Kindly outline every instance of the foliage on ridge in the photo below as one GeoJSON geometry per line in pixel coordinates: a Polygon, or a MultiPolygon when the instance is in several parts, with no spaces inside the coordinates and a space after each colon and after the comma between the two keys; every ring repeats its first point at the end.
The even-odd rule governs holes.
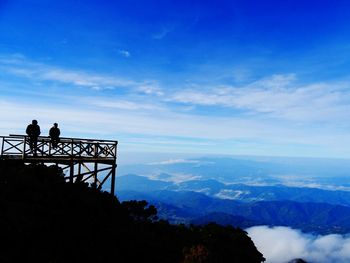
{"type": "Polygon", "coordinates": [[[0,161],[0,230],[3,242],[0,255],[0,262],[17,262],[25,260],[31,262],[169,262],[262,262],[264,258],[244,231],[238,228],[220,226],[216,224],[210,224],[203,226],[196,226],[172,225],[163,220],[158,220],[156,208],[148,205],[147,201],[131,201],[120,203],[118,199],[106,192],[94,189],[83,183],[66,183],[63,177],[62,170],[56,166],[32,165],[27,165],[17,162],[0,161]]]}

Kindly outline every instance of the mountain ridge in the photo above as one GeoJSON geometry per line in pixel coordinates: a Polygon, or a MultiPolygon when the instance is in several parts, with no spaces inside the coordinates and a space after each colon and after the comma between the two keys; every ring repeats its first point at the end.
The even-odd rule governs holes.
{"type": "MultiPolygon", "coordinates": [[[[350,207],[325,203],[309,202],[299,202],[287,200],[244,202],[233,200],[227,200],[210,197],[202,193],[187,191],[178,191],[161,190],[147,193],[143,193],[124,191],[119,192],[120,200],[139,199],[145,199],[156,206],[160,204],[173,206],[174,211],[174,215],[165,210],[161,210],[160,216],[168,217],[181,218],[181,223],[185,222],[190,223],[199,218],[204,218],[213,213],[223,213],[233,217],[242,217],[245,224],[237,225],[241,227],[247,227],[255,225],[286,226],[300,229],[306,232],[311,232],[320,234],[339,233],[348,233],[350,230],[350,207]],[[253,222],[249,225],[245,222],[253,222]]],[[[220,218],[210,221],[201,221],[204,223],[220,221],[220,218]]],[[[235,220],[229,224],[236,225],[235,220]]]]}
{"type": "Polygon", "coordinates": [[[0,262],[20,262],[24,261],[35,262],[139,262],[143,261],[154,262],[178,262],[189,263],[199,259],[203,262],[260,262],[264,261],[263,255],[258,251],[252,241],[243,230],[235,227],[223,227],[216,224],[208,224],[204,226],[194,226],[172,225],[163,220],[156,220],[156,209],[145,201],[135,201],[121,202],[115,197],[106,192],[90,187],[85,183],[69,183],[65,182],[62,172],[57,166],[27,165],[17,162],[15,164],[0,160],[0,231],[4,241],[0,255],[0,262]]]}

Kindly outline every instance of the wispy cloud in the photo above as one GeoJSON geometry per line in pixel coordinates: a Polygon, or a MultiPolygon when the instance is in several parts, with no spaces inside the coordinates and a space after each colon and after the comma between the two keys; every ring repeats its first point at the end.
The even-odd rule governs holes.
{"type": "Polygon", "coordinates": [[[281,184],[282,184],[289,187],[296,187],[309,188],[313,188],[331,191],[350,191],[350,187],[344,186],[340,186],[327,184],[323,184],[314,182],[294,181],[283,181],[283,179],[281,184]]]}
{"type": "Polygon", "coordinates": [[[105,88],[109,89],[119,87],[127,87],[137,85],[134,81],[126,80],[121,79],[113,77],[105,76],[90,74],[83,72],[75,71],[77,72],[58,69],[53,69],[47,68],[39,72],[33,72],[34,76],[40,79],[54,81],[56,81],[73,84],[79,86],[84,86],[93,88],[98,89],[105,88]]]}
{"type": "MultiPolygon", "coordinates": [[[[192,180],[198,180],[202,177],[201,176],[189,174],[181,173],[171,173],[173,174],[169,174],[165,181],[167,181],[175,183],[180,183],[192,180]]],[[[157,179],[159,180],[161,176],[161,174],[157,173],[155,174],[153,174],[149,177],[152,179],[157,179]]]]}
{"type": "Polygon", "coordinates": [[[120,87],[136,87],[144,85],[146,83],[126,79],[114,76],[98,74],[79,70],[73,70],[65,69],[45,64],[32,62],[23,58],[14,58],[10,59],[6,58],[0,58],[0,69],[8,73],[18,76],[39,81],[52,81],[72,85],[91,88],[96,90],[103,89],[112,89],[120,87]]]}
{"type": "Polygon", "coordinates": [[[269,78],[257,81],[242,87],[225,87],[211,88],[201,91],[197,89],[188,89],[180,91],[171,96],[168,100],[192,105],[215,106],[225,107],[243,111],[249,114],[262,114],[266,116],[298,121],[307,121],[332,120],[337,119],[344,120],[349,120],[349,115],[345,113],[350,111],[350,83],[319,83],[307,85],[300,85],[294,83],[295,75],[276,75],[269,78]]]}
{"type": "MultiPolygon", "coordinates": [[[[341,156],[350,156],[345,145],[350,143],[349,126],[350,96],[349,83],[320,83],[304,85],[299,84],[296,75],[292,74],[271,76],[238,87],[223,85],[208,86],[192,85],[188,88],[178,89],[167,87],[164,81],[152,80],[137,81],[108,74],[100,74],[79,70],[72,70],[30,61],[22,56],[0,57],[1,74],[16,81],[8,86],[2,85],[1,89],[8,94],[0,103],[0,110],[7,113],[17,123],[25,123],[34,116],[51,124],[52,120],[66,120],[66,129],[72,132],[94,130],[95,133],[108,134],[133,134],[134,139],[128,138],[124,143],[129,147],[143,146],[193,151],[206,148],[207,152],[245,154],[250,153],[275,155],[285,152],[309,156],[317,151],[318,156],[334,155],[341,156]],[[40,88],[28,92],[23,85],[18,87],[17,95],[10,95],[18,79],[24,79],[23,83],[29,83],[40,88]],[[135,135],[152,136],[146,144],[135,139],[135,135]],[[105,90],[98,96],[93,90],[105,90]],[[83,86],[89,89],[78,89],[83,86]],[[159,140],[157,136],[164,136],[159,140]]],[[[6,116],[1,116],[0,121],[4,123],[11,122],[6,116]]],[[[12,131],[4,124],[3,131],[12,131]]]]}
{"type": "MultiPolygon", "coordinates": [[[[286,144],[291,143],[300,143],[320,145],[326,142],[325,146],[329,152],[340,143],[341,145],[350,142],[350,137],[345,138],[340,142],[327,142],[327,131],[317,135],[298,133],[286,127],[277,127],[266,124],[262,125],[254,121],[235,118],[222,118],[200,117],[193,115],[186,115],[168,112],[152,111],[148,114],[143,110],[127,111],[116,108],[110,111],[84,106],[77,103],[53,106],[48,102],[11,102],[7,100],[0,102],[0,111],[9,113],[0,116],[0,121],[3,125],[3,132],[8,133],[13,133],[15,129],[25,125],[30,120],[35,118],[48,127],[55,121],[62,123],[62,127],[65,132],[71,134],[77,133],[116,136],[124,134],[144,135],[153,136],[144,141],[148,143],[145,146],[140,140],[126,139],[124,145],[136,144],[140,147],[179,148],[198,152],[201,148],[214,152],[218,150],[222,153],[226,153],[232,149],[235,141],[242,139],[251,141],[249,149],[259,149],[262,140],[269,144],[269,148],[276,143],[286,144]],[[157,136],[165,136],[165,139],[157,139],[157,136]],[[168,136],[178,139],[166,138],[168,136]]],[[[236,145],[236,150],[243,146],[236,145]]]]}
{"type": "Polygon", "coordinates": [[[126,58],[130,57],[131,55],[129,51],[125,50],[118,50],[118,53],[122,56],[126,58]]]}
{"type": "Polygon", "coordinates": [[[160,30],[152,35],[152,38],[158,40],[160,40],[166,37],[173,29],[174,28],[165,27],[163,26],[160,30]]]}
{"type": "MultiPolygon", "coordinates": [[[[12,118],[14,122],[18,122],[17,118],[21,116],[31,116],[35,115],[50,118],[66,119],[73,126],[78,123],[84,124],[82,127],[92,126],[97,133],[101,131],[104,133],[108,132],[112,133],[120,131],[129,133],[186,137],[211,139],[224,138],[230,138],[233,136],[251,136],[261,129],[257,128],[254,122],[230,119],[223,120],[206,117],[202,117],[158,111],[156,115],[154,113],[146,114],[142,111],[119,112],[117,108],[112,111],[107,111],[89,108],[83,105],[69,104],[63,108],[58,105],[54,108],[50,103],[40,102],[10,102],[7,100],[0,104],[0,108],[1,112],[9,112],[8,116],[12,118]],[[229,123],[224,127],[220,127],[222,122],[229,123]],[[237,123],[240,123],[241,128],[234,128],[237,123]],[[246,132],[246,127],[252,131],[246,132]]],[[[137,106],[129,104],[130,107],[137,106]]]]}
{"type": "Polygon", "coordinates": [[[240,198],[241,198],[242,195],[245,195],[251,193],[248,191],[233,190],[229,189],[221,189],[219,193],[215,194],[215,197],[222,199],[236,200],[240,198]]]}
{"type": "Polygon", "coordinates": [[[164,109],[160,106],[154,104],[150,104],[142,102],[139,102],[124,100],[117,99],[103,98],[84,97],[79,100],[86,104],[93,105],[102,108],[118,109],[125,110],[131,110],[135,111],[140,110],[162,110],[164,109]]]}
{"type": "Polygon", "coordinates": [[[155,162],[149,163],[149,165],[163,165],[180,164],[197,164],[201,162],[197,160],[196,160],[176,159],[170,159],[165,161],[155,162]]]}
{"type": "Polygon", "coordinates": [[[160,88],[156,82],[152,82],[148,83],[143,84],[145,85],[140,85],[137,89],[137,91],[144,94],[149,95],[163,96],[165,94],[163,90],[163,89],[160,88]]]}

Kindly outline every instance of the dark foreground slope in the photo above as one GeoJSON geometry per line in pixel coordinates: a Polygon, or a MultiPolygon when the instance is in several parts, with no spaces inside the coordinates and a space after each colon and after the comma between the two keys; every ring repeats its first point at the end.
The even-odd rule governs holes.
{"type": "Polygon", "coordinates": [[[147,202],[128,202],[120,203],[117,198],[83,184],[73,184],[65,183],[60,170],[55,167],[37,166],[26,166],[20,163],[12,163],[0,161],[0,231],[3,244],[0,248],[0,262],[153,262],[260,262],[264,260],[262,254],[258,252],[253,243],[243,230],[231,227],[223,227],[213,224],[200,227],[187,227],[179,225],[171,225],[164,221],[155,220],[156,208],[147,206],[147,202]]]}

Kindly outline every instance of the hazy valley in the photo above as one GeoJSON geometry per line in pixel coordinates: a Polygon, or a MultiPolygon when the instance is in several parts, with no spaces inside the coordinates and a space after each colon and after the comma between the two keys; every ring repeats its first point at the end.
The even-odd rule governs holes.
{"type": "Polygon", "coordinates": [[[312,262],[346,262],[348,253],[346,247],[349,241],[346,237],[350,231],[350,197],[348,173],[350,166],[345,160],[294,158],[257,158],[253,159],[231,158],[217,158],[180,159],[121,167],[117,179],[117,196],[122,200],[147,200],[158,208],[159,216],[173,223],[196,224],[203,224],[214,222],[224,225],[232,225],[246,229],[258,247],[271,262],[279,262],[287,257],[283,253],[288,254],[290,243],[301,248],[290,254],[290,259],[302,256],[312,262]],[[273,254],[274,247],[265,245],[270,243],[263,240],[271,237],[279,239],[281,248],[279,257],[273,254]],[[334,247],[334,252],[327,251],[330,247],[334,247]]]}

